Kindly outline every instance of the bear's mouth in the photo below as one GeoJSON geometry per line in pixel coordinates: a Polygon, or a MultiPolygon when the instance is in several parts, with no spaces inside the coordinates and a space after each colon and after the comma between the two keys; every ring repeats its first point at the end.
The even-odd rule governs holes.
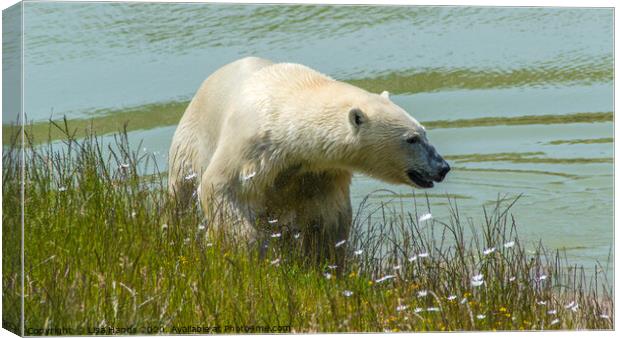
{"type": "Polygon", "coordinates": [[[407,175],[411,181],[421,188],[431,188],[435,185],[434,184],[432,180],[425,179],[421,174],[413,170],[409,170],[408,172],[407,170],[407,175]]]}

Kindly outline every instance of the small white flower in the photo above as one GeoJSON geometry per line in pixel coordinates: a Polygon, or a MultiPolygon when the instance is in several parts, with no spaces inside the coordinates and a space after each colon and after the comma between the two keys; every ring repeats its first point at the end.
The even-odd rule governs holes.
{"type": "Polygon", "coordinates": [[[202,223],[198,225],[198,229],[200,230],[204,230],[206,227],[204,223],[202,223]]]}
{"type": "Polygon", "coordinates": [[[273,233],[272,235],[271,233],[271,238],[279,238],[281,237],[281,233],[273,233]]]}
{"type": "Polygon", "coordinates": [[[417,260],[417,255],[415,255],[413,256],[408,258],[409,263],[410,262],[414,262],[413,261],[417,260]]]}
{"type": "Polygon", "coordinates": [[[433,218],[432,214],[428,213],[427,213],[423,215],[419,218],[419,223],[424,222],[433,218]]]}
{"type": "Polygon", "coordinates": [[[398,312],[406,310],[409,307],[406,305],[399,305],[396,309],[398,312]]]}
{"type": "Polygon", "coordinates": [[[552,309],[554,310],[549,310],[548,309],[547,314],[552,315],[553,315],[557,314],[557,310],[552,309]]]}
{"type": "Polygon", "coordinates": [[[163,223],[161,227],[162,229],[163,230],[164,230],[168,228],[168,225],[164,223],[164,225],[163,223]]]}
{"type": "Polygon", "coordinates": [[[184,180],[188,181],[193,179],[198,176],[197,175],[196,173],[191,172],[191,173],[184,177],[184,180]]]}
{"type": "Polygon", "coordinates": [[[484,285],[484,281],[471,281],[471,285],[474,287],[477,287],[482,285],[483,283],[484,285]]]}
{"type": "Polygon", "coordinates": [[[476,316],[477,318],[477,319],[481,320],[486,318],[486,315],[480,314],[476,316]]]}
{"type": "Polygon", "coordinates": [[[327,279],[331,279],[332,277],[333,276],[329,273],[324,273],[325,278],[327,279]]]}
{"type": "Polygon", "coordinates": [[[545,301],[537,301],[537,304],[543,306],[547,304],[547,302],[545,301]]]}
{"type": "Polygon", "coordinates": [[[296,233],[294,236],[295,239],[299,239],[301,235],[301,233],[296,233]]]}
{"type": "Polygon", "coordinates": [[[605,314],[600,314],[599,317],[603,319],[608,319],[610,318],[609,315],[605,314]]]}
{"type": "Polygon", "coordinates": [[[460,304],[465,304],[466,303],[468,299],[465,297],[460,301],[460,304]]]}
{"type": "Polygon", "coordinates": [[[552,320],[550,323],[550,325],[555,325],[560,323],[560,320],[556,318],[557,319],[552,320]]]}
{"type": "Polygon", "coordinates": [[[416,307],[414,310],[415,313],[419,313],[423,311],[425,309],[419,308],[421,307],[416,307]]]}
{"type": "Polygon", "coordinates": [[[492,248],[488,248],[484,250],[483,249],[483,254],[486,255],[488,255],[494,252],[495,252],[496,248],[494,247],[490,247],[492,248]]]}
{"type": "Polygon", "coordinates": [[[384,276],[380,278],[375,281],[377,283],[381,283],[387,280],[389,280],[395,278],[395,276],[393,275],[387,275],[385,276],[384,276]]]}
{"type": "Polygon", "coordinates": [[[397,265],[393,267],[393,270],[400,270],[401,269],[401,265],[397,265]]]}
{"type": "Polygon", "coordinates": [[[58,190],[59,192],[63,192],[67,190],[67,188],[63,186],[59,187],[58,190]]]}
{"type": "Polygon", "coordinates": [[[208,247],[212,247],[213,245],[213,243],[207,243],[206,246],[208,247]]]}
{"type": "Polygon", "coordinates": [[[417,297],[423,297],[427,296],[428,292],[427,290],[421,290],[417,292],[417,297]]]}
{"type": "Polygon", "coordinates": [[[483,278],[484,278],[482,274],[478,274],[478,275],[473,276],[471,280],[471,284],[473,287],[477,287],[482,285],[484,282],[483,278]]]}
{"type": "Polygon", "coordinates": [[[345,290],[344,289],[343,294],[345,297],[349,297],[353,295],[353,292],[349,290],[345,290]]]}
{"type": "Polygon", "coordinates": [[[328,268],[331,270],[333,270],[337,268],[337,265],[328,265],[328,268]]]}
{"type": "Polygon", "coordinates": [[[428,252],[425,252],[418,254],[418,257],[421,258],[425,258],[429,256],[429,253],[428,252]]]}
{"type": "Polygon", "coordinates": [[[278,219],[271,219],[269,220],[268,221],[269,224],[274,224],[278,222],[278,219]]]}
{"type": "Polygon", "coordinates": [[[242,178],[245,181],[252,179],[256,174],[256,172],[253,172],[247,175],[243,175],[242,178]]]}
{"type": "Polygon", "coordinates": [[[516,277],[512,276],[514,277],[510,277],[509,280],[511,282],[515,281],[516,279],[516,277]]]}
{"type": "Polygon", "coordinates": [[[505,243],[502,245],[506,248],[512,248],[515,244],[515,242],[514,241],[510,241],[505,243]]]}
{"type": "Polygon", "coordinates": [[[568,305],[565,306],[566,309],[570,309],[571,311],[576,312],[579,306],[575,301],[571,301],[568,305]]]}
{"type": "Polygon", "coordinates": [[[345,244],[346,242],[346,240],[343,240],[338,242],[335,244],[336,249],[337,248],[345,244]]]}
{"type": "Polygon", "coordinates": [[[547,276],[546,275],[542,275],[537,278],[538,281],[542,281],[547,279],[547,276]]]}
{"type": "Polygon", "coordinates": [[[441,310],[437,307],[430,307],[426,309],[428,310],[426,311],[431,312],[438,312],[441,310]]]}
{"type": "Polygon", "coordinates": [[[134,218],[136,217],[137,213],[134,211],[131,212],[131,217],[134,218]]]}
{"type": "Polygon", "coordinates": [[[456,299],[458,297],[455,295],[450,295],[447,297],[448,298],[446,299],[451,301],[456,299]]]}
{"type": "Polygon", "coordinates": [[[278,258],[270,262],[271,265],[278,265],[280,262],[280,258],[278,258]]]}
{"type": "Polygon", "coordinates": [[[354,251],[354,254],[358,256],[362,254],[363,253],[363,249],[358,250],[354,251]]]}
{"type": "Polygon", "coordinates": [[[125,163],[123,163],[119,165],[119,167],[125,169],[129,168],[129,164],[125,163]]]}

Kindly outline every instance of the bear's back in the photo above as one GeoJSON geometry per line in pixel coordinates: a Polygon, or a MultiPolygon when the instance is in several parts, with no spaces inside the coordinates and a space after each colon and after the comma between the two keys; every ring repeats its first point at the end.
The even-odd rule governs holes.
{"type": "Polygon", "coordinates": [[[267,90],[267,93],[277,94],[286,91],[294,91],[308,89],[318,87],[334,81],[332,78],[304,65],[293,63],[274,63],[255,72],[249,77],[245,83],[245,87],[260,89],[264,93],[266,89],[274,88],[272,91],[267,90]]]}

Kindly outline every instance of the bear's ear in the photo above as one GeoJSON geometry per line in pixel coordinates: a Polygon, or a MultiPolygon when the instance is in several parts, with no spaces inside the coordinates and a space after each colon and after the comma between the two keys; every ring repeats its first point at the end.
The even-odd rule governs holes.
{"type": "Polygon", "coordinates": [[[383,91],[380,95],[380,96],[385,98],[388,99],[389,99],[389,92],[387,91],[383,91]]]}
{"type": "Polygon", "coordinates": [[[349,120],[355,130],[358,130],[361,125],[367,121],[366,114],[358,108],[354,108],[350,110],[349,115],[349,120]]]}

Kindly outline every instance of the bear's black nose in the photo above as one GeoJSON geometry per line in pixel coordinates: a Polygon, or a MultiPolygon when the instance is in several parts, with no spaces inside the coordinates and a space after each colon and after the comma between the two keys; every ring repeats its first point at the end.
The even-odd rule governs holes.
{"type": "Polygon", "coordinates": [[[438,177],[437,181],[439,182],[443,181],[443,180],[450,170],[451,169],[449,165],[446,161],[442,161],[444,162],[442,163],[438,173],[438,177]]]}

